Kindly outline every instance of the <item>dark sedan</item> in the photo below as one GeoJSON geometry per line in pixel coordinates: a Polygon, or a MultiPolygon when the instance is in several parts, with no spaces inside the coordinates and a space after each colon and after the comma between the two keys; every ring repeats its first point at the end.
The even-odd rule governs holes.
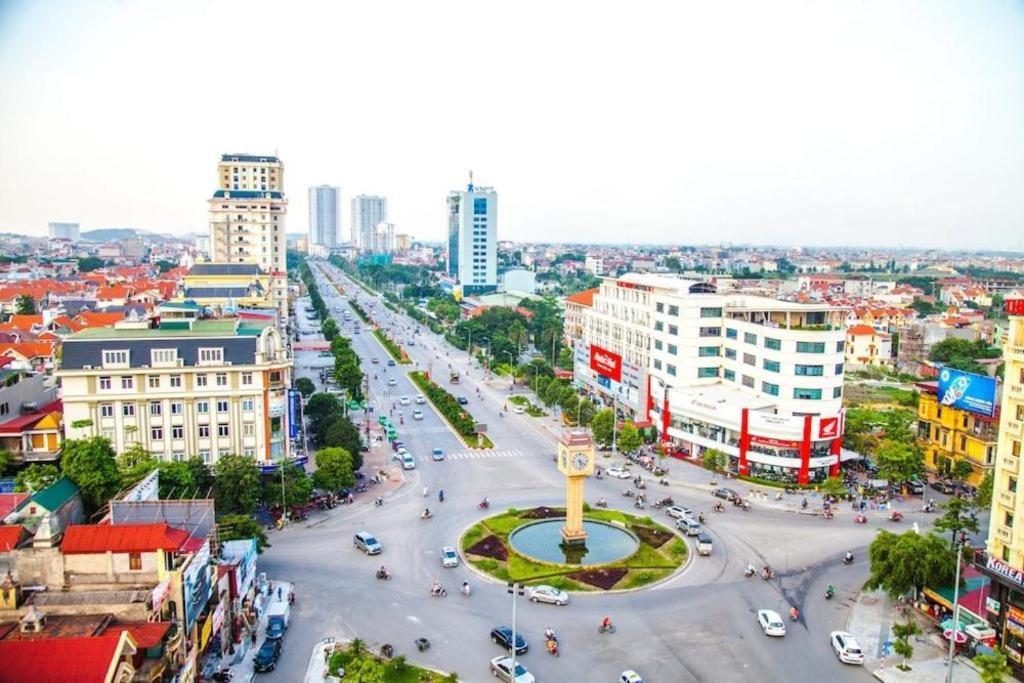
{"type": "Polygon", "coordinates": [[[459,396],[458,398],[457,396],[457,402],[461,405],[467,405],[469,401],[468,400],[467,398],[463,396],[459,396]]]}
{"type": "MultiPolygon", "coordinates": [[[[500,626],[492,629],[490,636],[493,643],[501,645],[505,651],[511,651],[512,631],[510,627],[504,626],[500,626]]],[[[518,631],[515,637],[516,653],[517,655],[526,653],[528,649],[528,644],[518,631]]]]}
{"type": "Polygon", "coordinates": [[[730,502],[738,498],[738,494],[733,490],[729,488],[721,488],[713,490],[713,496],[724,499],[730,502]]]}
{"type": "Polygon", "coordinates": [[[951,483],[939,480],[937,480],[930,484],[931,488],[941,493],[946,494],[951,494],[955,491],[955,487],[951,483]]]}
{"type": "Polygon", "coordinates": [[[266,640],[257,653],[254,658],[254,670],[257,672],[265,672],[274,670],[281,654],[282,644],[282,640],[266,640]]]}

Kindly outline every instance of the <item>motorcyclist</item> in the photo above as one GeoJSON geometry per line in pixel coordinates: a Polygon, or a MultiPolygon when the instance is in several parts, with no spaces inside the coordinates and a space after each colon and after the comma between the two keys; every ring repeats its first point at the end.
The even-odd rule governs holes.
{"type": "Polygon", "coordinates": [[[768,565],[764,565],[762,572],[762,576],[767,579],[770,579],[773,575],[773,571],[768,565]]]}
{"type": "Polygon", "coordinates": [[[432,514],[429,508],[425,508],[424,512],[421,515],[422,518],[428,518],[432,517],[432,514]]]}
{"type": "Polygon", "coordinates": [[[469,596],[470,592],[470,587],[468,581],[464,581],[461,588],[461,591],[464,595],[469,596]]]}
{"type": "Polygon", "coordinates": [[[612,624],[611,620],[609,616],[605,616],[603,619],[601,626],[604,629],[608,629],[610,628],[612,624]]]}
{"type": "Polygon", "coordinates": [[[602,507],[607,505],[607,501],[604,497],[600,497],[597,502],[597,505],[602,507]]]}
{"type": "Polygon", "coordinates": [[[756,570],[752,562],[748,562],[746,573],[752,575],[756,572],[756,570]]]}
{"type": "Polygon", "coordinates": [[[852,562],[854,558],[852,552],[853,551],[847,551],[847,552],[844,558],[844,562],[848,563],[852,562]]]}
{"type": "Polygon", "coordinates": [[[799,619],[799,611],[796,606],[792,606],[790,610],[790,615],[791,619],[795,621],[799,619]]]}
{"type": "Polygon", "coordinates": [[[380,569],[378,571],[378,576],[379,576],[383,578],[387,578],[390,576],[385,566],[381,565],[380,569]]]}
{"type": "Polygon", "coordinates": [[[834,585],[830,584],[829,584],[826,589],[826,595],[830,595],[828,596],[834,595],[835,591],[835,589],[834,585]]]}
{"type": "Polygon", "coordinates": [[[439,499],[439,503],[444,501],[444,493],[443,489],[440,489],[438,495],[439,499]]]}
{"type": "Polygon", "coordinates": [[[487,497],[486,496],[481,500],[480,505],[481,507],[485,508],[489,506],[489,501],[487,497]]]}
{"type": "Polygon", "coordinates": [[[702,524],[704,523],[705,519],[703,513],[699,513],[698,518],[699,522],[702,524]]]}
{"type": "Polygon", "coordinates": [[[554,631],[550,626],[545,631],[545,636],[546,640],[558,642],[554,631]]]}
{"type": "Polygon", "coordinates": [[[431,594],[436,595],[440,594],[441,590],[440,584],[436,580],[432,582],[431,590],[431,594]]]}

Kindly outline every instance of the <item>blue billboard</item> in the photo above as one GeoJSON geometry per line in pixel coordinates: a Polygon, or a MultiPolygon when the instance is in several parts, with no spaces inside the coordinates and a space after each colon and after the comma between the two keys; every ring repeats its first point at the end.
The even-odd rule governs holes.
{"type": "Polygon", "coordinates": [[[293,439],[298,436],[300,427],[300,422],[299,412],[300,392],[291,388],[289,391],[289,436],[293,439]]]}
{"type": "Polygon", "coordinates": [[[946,367],[942,367],[939,373],[938,396],[941,405],[948,406],[969,411],[990,417],[994,416],[996,412],[996,398],[997,384],[994,378],[966,372],[946,367]]]}

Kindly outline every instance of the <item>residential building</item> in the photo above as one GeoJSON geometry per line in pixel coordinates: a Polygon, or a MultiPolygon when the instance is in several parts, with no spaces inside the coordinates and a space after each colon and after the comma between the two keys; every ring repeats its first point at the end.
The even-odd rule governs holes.
{"type": "Polygon", "coordinates": [[[925,464],[929,469],[947,475],[957,461],[966,461],[972,466],[972,472],[965,480],[976,487],[986,474],[993,470],[997,448],[999,414],[992,416],[941,403],[939,399],[938,382],[921,382],[916,385],[919,391],[917,437],[925,453],[925,464]]]}
{"type": "Polygon", "coordinates": [[[395,251],[397,252],[404,253],[408,251],[412,248],[413,241],[413,237],[408,234],[401,233],[395,235],[395,251]]]}
{"type": "Polygon", "coordinates": [[[576,343],[582,338],[586,314],[593,306],[594,296],[599,291],[598,287],[571,294],[564,301],[564,336],[565,344],[570,347],[575,347],[576,343]]]}
{"type": "Polygon", "coordinates": [[[52,380],[44,375],[13,368],[8,358],[0,358],[0,449],[5,450],[23,463],[57,460],[62,437],[63,419],[61,402],[57,397],[56,387],[52,385],[52,380]]]}
{"type": "Polygon", "coordinates": [[[457,280],[465,293],[471,295],[491,291],[497,288],[497,194],[493,188],[474,186],[471,173],[469,183],[465,191],[452,191],[448,198],[448,229],[447,274],[457,280]]]}
{"type": "Polygon", "coordinates": [[[597,256],[587,255],[584,264],[584,269],[588,272],[595,276],[601,276],[605,274],[604,258],[597,256]]]}
{"type": "Polygon", "coordinates": [[[60,222],[50,222],[48,225],[48,234],[50,239],[64,239],[75,242],[80,240],[80,226],[78,223],[60,222]]]}
{"type": "Polygon", "coordinates": [[[271,277],[256,264],[234,263],[196,263],[182,279],[178,288],[175,300],[181,302],[190,301],[199,306],[211,308],[218,314],[228,314],[240,307],[261,307],[270,308],[274,306],[272,295],[273,283],[271,277]]]}
{"type": "Polygon", "coordinates": [[[309,188],[309,237],[308,244],[315,245],[322,245],[328,249],[334,248],[340,240],[340,187],[324,185],[309,188]]]}
{"type": "Polygon", "coordinates": [[[287,317],[287,304],[285,220],[287,211],[287,202],[284,192],[284,164],[275,156],[259,156],[240,154],[224,154],[218,166],[218,187],[209,201],[211,248],[212,262],[256,264],[273,279],[272,296],[283,320],[287,317]]]}
{"type": "Polygon", "coordinates": [[[377,227],[382,222],[386,223],[388,218],[387,199],[381,196],[359,194],[351,200],[351,243],[361,249],[373,249],[377,227]]]}
{"type": "Polygon", "coordinates": [[[198,320],[185,317],[161,321],[159,329],[124,322],[113,328],[87,329],[64,340],[62,364],[57,376],[61,379],[66,423],[87,425],[70,430],[73,437],[102,436],[110,440],[118,454],[136,442],[162,460],[180,461],[196,455],[211,465],[222,455],[239,454],[254,458],[261,465],[281,460],[289,454],[287,397],[292,365],[280,333],[269,324],[243,319],[198,320]]]}
{"type": "Polygon", "coordinates": [[[850,327],[847,331],[845,358],[847,363],[852,367],[885,366],[892,364],[892,338],[890,334],[881,332],[868,325],[861,324],[850,327]]]}

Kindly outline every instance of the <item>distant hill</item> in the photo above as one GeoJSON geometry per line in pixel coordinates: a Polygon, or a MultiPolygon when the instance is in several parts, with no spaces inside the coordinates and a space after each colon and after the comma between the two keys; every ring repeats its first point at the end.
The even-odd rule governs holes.
{"type": "Polygon", "coordinates": [[[139,236],[139,231],[131,228],[108,228],[106,229],[98,229],[86,231],[81,233],[82,238],[90,241],[101,242],[119,241],[128,238],[139,236]]]}

